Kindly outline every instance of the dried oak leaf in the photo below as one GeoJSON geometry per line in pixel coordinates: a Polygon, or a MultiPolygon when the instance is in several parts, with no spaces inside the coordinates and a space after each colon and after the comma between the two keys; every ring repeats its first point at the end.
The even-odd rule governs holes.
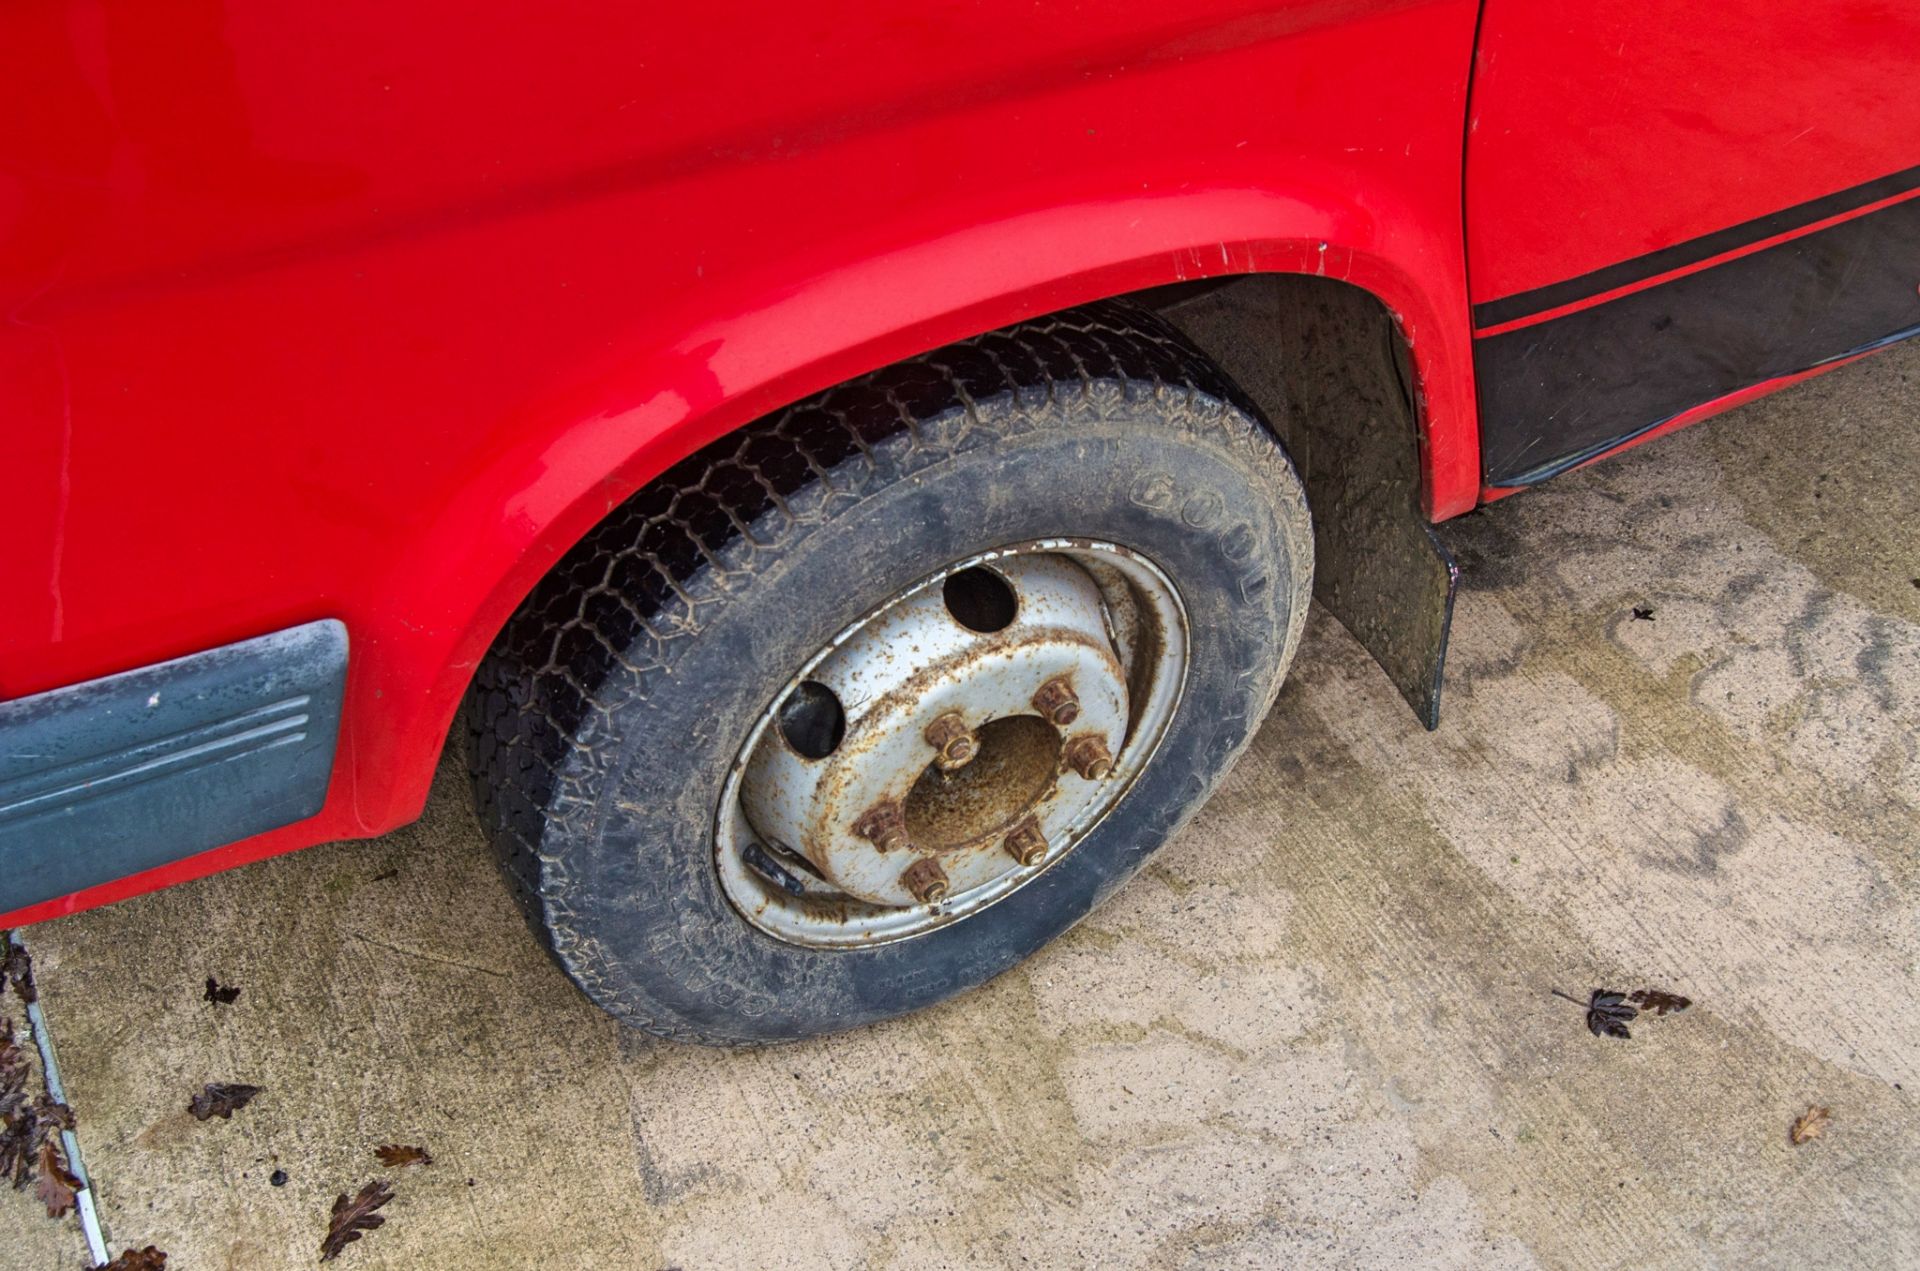
{"type": "Polygon", "coordinates": [[[100,1271],[165,1271],[168,1255],[154,1246],[150,1245],[138,1250],[129,1248],[103,1267],[100,1271]]]}
{"type": "Polygon", "coordinates": [[[375,1212],[394,1197],[390,1186],[385,1180],[374,1180],[363,1186],[351,1201],[344,1192],[337,1196],[330,1213],[329,1230],[321,1245],[321,1261],[331,1261],[349,1244],[359,1239],[361,1235],[382,1226],[386,1217],[375,1212]]]}
{"type": "Polygon", "coordinates": [[[382,1164],[390,1168],[400,1168],[413,1165],[429,1165],[433,1162],[431,1156],[423,1146],[390,1144],[376,1147],[375,1154],[382,1164]]]}
{"type": "MultiPolygon", "coordinates": [[[[16,1189],[23,1188],[35,1177],[37,1158],[62,1129],[72,1129],[75,1123],[71,1109],[44,1093],[30,1098],[27,1089],[28,1062],[24,1050],[13,1041],[11,1020],[0,1020],[0,1179],[11,1183],[16,1189]]],[[[55,1146],[56,1182],[64,1169],[55,1146]]],[[[57,1194],[47,1202],[55,1203],[57,1194]]]]}
{"type": "Polygon", "coordinates": [[[1796,1119],[1790,1128],[1790,1140],[1793,1145],[1799,1146],[1819,1137],[1825,1132],[1831,1120],[1830,1109],[1824,1106],[1812,1105],[1796,1119]]]}
{"type": "Polygon", "coordinates": [[[207,1083],[200,1094],[193,1096],[188,1109],[195,1119],[203,1122],[215,1116],[230,1120],[233,1113],[247,1106],[260,1092],[260,1087],[237,1083],[207,1083]]]}
{"type": "Polygon", "coordinates": [[[45,1205],[49,1218],[59,1218],[72,1210],[77,1202],[77,1194],[81,1186],[80,1180],[67,1170],[56,1139],[51,1137],[42,1142],[38,1150],[38,1168],[39,1180],[36,1186],[36,1196],[45,1205]]]}
{"type": "Polygon", "coordinates": [[[207,1002],[222,1005],[232,1005],[242,993],[241,988],[232,985],[221,986],[214,977],[208,976],[203,999],[207,1002]]]}
{"type": "Polygon", "coordinates": [[[1629,994],[1627,1000],[1638,1005],[1641,1010],[1663,1016],[1666,1014],[1683,1012],[1692,1005],[1691,999],[1684,996],[1651,989],[1641,989],[1629,994]]]}

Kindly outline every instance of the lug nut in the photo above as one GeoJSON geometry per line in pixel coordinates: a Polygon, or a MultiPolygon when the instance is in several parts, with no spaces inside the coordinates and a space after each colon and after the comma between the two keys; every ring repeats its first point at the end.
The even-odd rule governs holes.
{"type": "Polygon", "coordinates": [[[1048,849],[1048,844],[1034,817],[1029,816],[1011,830],[1003,842],[1004,849],[1023,867],[1035,865],[1044,857],[1048,849]]]}
{"type": "Polygon", "coordinates": [[[901,882],[920,904],[934,904],[945,898],[949,891],[949,880],[938,861],[931,858],[921,858],[911,865],[901,874],[901,882]]]}
{"type": "Polygon", "coordinates": [[[938,753],[934,763],[944,771],[954,771],[968,764],[978,753],[978,739],[967,726],[960,712],[952,710],[937,717],[924,731],[923,737],[938,753]]]}
{"type": "Polygon", "coordinates": [[[1038,711],[1057,727],[1065,727],[1073,723],[1079,716],[1079,701],[1073,689],[1070,675],[1060,675],[1044,683],[1033,695],[1031,702],[1038,711]]]}
{"type": "Polygon", "coordinates": [[[1072,739],[1064,749],[1064,758],[1068,766],[1085,780],[1101,780],[1111,773],[1113,766],[1112,757],[1104,740],[1097,735],[1089,733],[1072,739]]]}
{"type": "Polygon", "coordinates": [[[902,806],[897,800],[887,799],[876,804],[854,822],[852,829],[855,834],[870,841],[881,853],[906,848],[909,842],[902,806]]]}

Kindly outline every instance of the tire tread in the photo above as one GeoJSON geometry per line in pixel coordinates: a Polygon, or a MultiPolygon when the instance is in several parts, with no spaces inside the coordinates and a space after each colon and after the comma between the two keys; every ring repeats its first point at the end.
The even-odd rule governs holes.
{"type": "MultiPolygon", "coordinates": [[[[578,981],[594,960],[566,911],[561,854],[543,850],[555,826],[590,796],[567,787],[593,726],[667,676],[682,643],[699,637],[707,610],[865,493],[1007,432],[1017,432],[1070,397],[1099,414],[1150,400],[1170,426],[1233,438],[1247,463],[1272,467],[1275,486],[1298,505],[1287,519],[1302,561],[1312,559],[1305,505],[1287,459],[1256,409],[1216,366],[1155,314],[1125,302],[1105,301],[961,341],[847,382],[739,429],[676,464],[609,514],[554,566],[509,620],[475,674],[464,712],[468,767],[476,812],[521,909],[539,938],[578,981]]],[[[710,1044],[732,1042],[646,1012],[622,1012],[629,1022],[667,1037],[710,1044]]],[[[1307,607],[1295,605],[1280,665],[1290,660],[1307,607]]]]}

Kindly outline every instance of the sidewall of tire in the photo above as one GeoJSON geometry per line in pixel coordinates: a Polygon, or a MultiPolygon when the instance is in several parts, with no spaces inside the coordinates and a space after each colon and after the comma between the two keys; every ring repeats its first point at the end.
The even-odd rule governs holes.
{"type": "Polygon", "coordinates": [[[1204,799],[1266,712],[1296,641],[1310,590],[1311,540],[1297,478],[1257,423],[1209,398],[1116,390],[1021,406],[1009,398],[921,424],[871,451],[862,473],[816,488],[770,545],[747,544],[699,580],[690,621],[667,644],[665,665],[617,675],[564,761],[540,849],[541,904],[554,952],[578,984],[605,1009],[659,1033],[707,1042],[773,1042],[858,1026],[937,1002],[1005,971],[1065,930],[1125,881],[1204,799]],[[1190,619],[1189,667],[1181,703],[1151,763],[1112,811],[1062,859],[991,907],[926,935],[858,950],[806,950],[749,925],[722,892],[713,860],[716,807],[745,736],[792,674],[852,620],[956,560],[999,546],[1057,537],[1099,538],[1144,553],[1175,582],[1190,619]]]}

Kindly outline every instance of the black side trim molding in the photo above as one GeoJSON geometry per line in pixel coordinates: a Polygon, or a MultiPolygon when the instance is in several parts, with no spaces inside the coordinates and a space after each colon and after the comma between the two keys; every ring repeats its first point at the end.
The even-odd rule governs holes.
{"type": "Polygon", "coordinates": [[[1740,257],[1563,316],[1476,340],[1475,363],[1480,392],[1483,477],[1490,487],[1532,484],[1633,438],[1688,410],[1746,388],[1807,370],[1920,333],[1920,203],[1920,198],[1903,201],[1740,257]]]}
{"type": "Polygon", "coordinates": [[[1565,280],[1479,304],[1473,310],[1474,326],[1479,329],[1489,328],[1652,278],[1817,222],[1920,187],[1920,165],[1872,181],[1565,280]]]}
{"type": "Polygon", "coordinates": [[[346,628],[338,620],[323,620],[154,665],[0,704],[0,912],[6,912],[151,868],[309,817],[321,810],[330,778],[343,701],[348,645],[346,628]]]}

